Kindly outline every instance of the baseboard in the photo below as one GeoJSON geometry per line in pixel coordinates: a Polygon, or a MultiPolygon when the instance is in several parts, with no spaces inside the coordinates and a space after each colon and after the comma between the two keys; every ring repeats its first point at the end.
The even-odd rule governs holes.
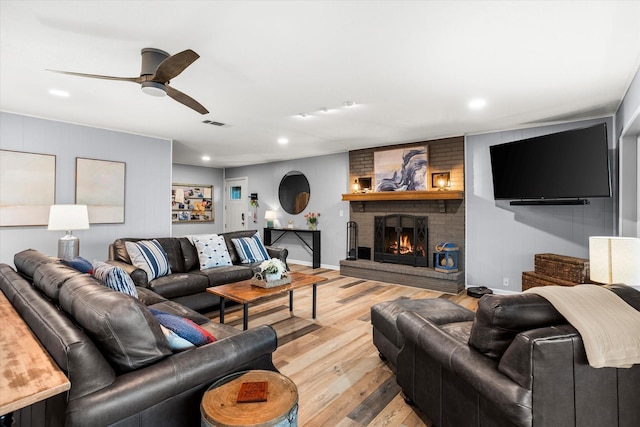
{"type": "MultiPolygon", "coordinates": [[[[312,267],[312,262],[308,261],[297,260],[287,258],[287,263],[300,265],[310,267],[312,267]]],[[[335,266],[321,263],[320,268],[332,270],[339,270],[340,268],[339,266],[335,266]]]]}

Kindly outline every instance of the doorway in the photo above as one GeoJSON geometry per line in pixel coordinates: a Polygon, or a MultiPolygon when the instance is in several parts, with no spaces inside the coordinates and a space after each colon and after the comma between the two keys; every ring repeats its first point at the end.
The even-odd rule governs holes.
{"type": "Polygon", "coordinates": [[[247,230],[250,222],[252,219],[248,217],[249,213],[249,198],[247,193],[248,181],[246,176],[241,178],[235,178],[225,179],[224,223],[224,231],[227,232],[241,230],[247,230]]]}

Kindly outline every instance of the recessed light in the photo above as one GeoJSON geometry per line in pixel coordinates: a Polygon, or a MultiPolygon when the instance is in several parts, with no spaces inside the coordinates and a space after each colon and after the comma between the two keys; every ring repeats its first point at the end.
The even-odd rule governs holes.
{"type": "Polygon", "coordinates": [[[288,144],[289,140],[287,138],[281,137],[282,138],[278,138],[277,142],[282,145],[288,144]]]}
{"type": "Polygon", "coordinates": [[[69,92],[57,89],[52,89],[48,92],[52,95],[62,97],[68,97],[70,96],[69,92]]]}
{"type": "Polygon", "coordinates": [[[356,105],[357,104],[353,101],[345,101],[343,105],[347,107],[352,107],[356,105]]]}
{"type": "Polygon", "coordinates": [[[210,156],[206,155],[204,155],[200,158],[204,161],[210,161],[210,156]]]}
{"type": "Polygon", "coordinates": [[[310,116],[306,113],[301,113],[297,116],[304,118],[306,118],[310,116]]]}
{"type": "Polygon", "coordinates": [[[473,110],[478,110],[484,108],[486,105],[486,100],[481,98],[475,98],[477,99],[473,99],[468,103],[468,107],[473,110]]]}
{"type": "Polygon", "coordinates": [[[322,107],[320,111],[324,113],[327,113],[332,111],[332,110],[326,107],[322,107]]]}

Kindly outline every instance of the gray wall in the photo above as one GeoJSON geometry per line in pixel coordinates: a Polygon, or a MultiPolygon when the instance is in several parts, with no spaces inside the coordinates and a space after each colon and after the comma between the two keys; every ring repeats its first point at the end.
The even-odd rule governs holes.
{"type": "MultiPolygon", "coordinates": [[[[614,198],[593,198],[590,205],[582,206],[510,206],[508,201],[494,201],[489,146],[591,125],[606,121],[609,133],[610,159],[615,159],[612,118],[574,123],[467,136],[465,142],[465,191],[467,207],[466,230],[467,234],[466,275],[467,286],[485,286],[503,291],[521,291],[521,276],[523,271],[533,271],[535,253],[551,253],[584,258],[588,258],[588,237],[592,235],[613,235],[616,221],[614,198]],[[503,287],[503,278],[509,278],[509,287],[503,287]]],[[[612,169],[612,194],[617,192],[617,182],[612,169]]]]}
{"type": "Polygon", "coordinates": [[[173,164],[172,169],[172,179],[173,183],[213,185],[214,222],[201,224],[195,223],[172,223],[172,236],[176,237],[193,234],[204,234],[221,233],[223,230],[223,216],[224,170],[218,168],[200,167],[177,164],[173,164]]]}
{"type": "MultiPolygon", "coordinates": [[[[321,265],[338,269],[340,260],[346,258],[346,226],[349,216],[349,203],[341,201],[341,194],[348,192],[348,152],[332,155],[234,168],[224,170],[227,178],[248,177],[248,193],[258,193],[259,198],[258,221],[257,226],[261,233],[265,225],[264,214],[266,210],[277,210],[278,219],[282,226],[286,228],[288,220],[293,220],[296,228],[307,228],[303,214],[309,212],[320,212],[321,216],[318,223],[321,231],[321,265]],[[293,170],[301,171],[310,182],[310,199],[308,207],[300,215],[290,215],[281,209],[278,199],[278,189],[280,181],[285,174],[293,170]]],[[[289,235],[278,242],[278,246],[287,247],[290,252],[289,261],[310,265],[312,253],[293,236],[289,235]]]]}
{"type": "MultiPolygon", "coordinates": [[[[0,112],[0,149],[56,155],[56,203],[67,204],[75,202],[75,162],[77,157],[126,162],[125,219],[124,224],[91,224],[90,229],[73,232],[80,238],[80,255],[90,260],[106,260],[108,256],[108,245],[118,237],[133,236],[145,237],[168,236],[171,231],[170,209],[171,163],[171,141],[99,129],[0,112]]],[[[31,227],[0,227],[0,262],[12,265],[14,254],[25,249],[32,248],[53,256],[57,256],[57,241],[65,233],[56,231],[48,231],[46,226],[31,227]]]]}

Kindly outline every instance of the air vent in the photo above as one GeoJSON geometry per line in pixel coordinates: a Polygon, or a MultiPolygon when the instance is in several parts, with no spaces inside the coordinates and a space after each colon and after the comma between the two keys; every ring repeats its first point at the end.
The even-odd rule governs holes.
{"type": "Polygon", "coordinates": [[[226,125],[227,124],[215,121],[208,120],[204,120],[203,123],[208,124],[215,126],[221,127],[226,125]]]}

